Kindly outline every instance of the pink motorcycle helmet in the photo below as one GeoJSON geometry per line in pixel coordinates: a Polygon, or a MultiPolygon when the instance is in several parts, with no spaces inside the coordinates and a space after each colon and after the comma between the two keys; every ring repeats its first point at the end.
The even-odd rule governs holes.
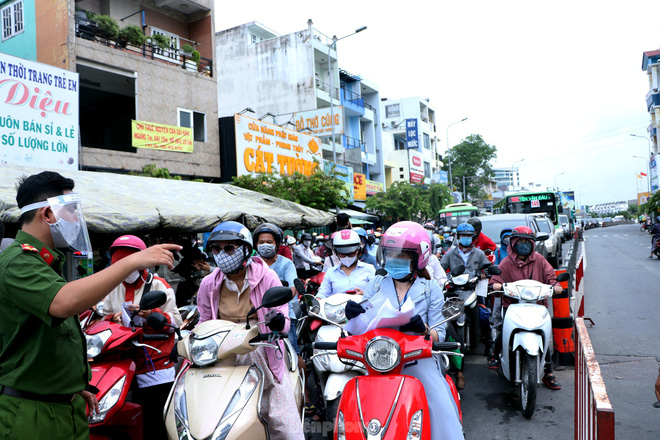
{"type": "Polygon", "coordinates": [[[425,268],[431,255],[431,243],[427,232],[422,225],[411,221],[404,221],[396,223],[389,227],[381,237],[377,253],[377,258],[380,265],[384,266],[387,258],[387,254],[393,254],[405,252],[412,257],[413,265],[415,270],[421,270],[425,268]]]}

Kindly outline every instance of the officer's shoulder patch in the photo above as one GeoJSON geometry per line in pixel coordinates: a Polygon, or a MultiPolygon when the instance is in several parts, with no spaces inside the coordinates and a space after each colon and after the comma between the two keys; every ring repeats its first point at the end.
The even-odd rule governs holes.
{"type": "Polygon", "coordinates": [[[36,248],[29,244],[21,244],[21,248],[23,251],[30,252],[38,253],[39,252],[36,248]]]}

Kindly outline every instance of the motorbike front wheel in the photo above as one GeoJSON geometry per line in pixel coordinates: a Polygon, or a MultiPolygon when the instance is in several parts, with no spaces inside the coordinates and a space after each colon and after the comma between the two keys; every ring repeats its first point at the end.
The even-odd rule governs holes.
{"type": "Polygon", "coordinates": [[[521,377],[522,381],[520,385],[520,398],[522,413],[525,418],[531,418],[535,410],[535,406],[537,391],[537,380],[538,374],[537,369],[538,367],[537,356],[530,356],[523,350],[521,354],[521,377]]]}
{"type": "Polygon", "coordinates": [[[335,420],[337,416],[338,412],[339,403],[341,398],[341,396],[333,400],[326,402],[326,420],[332,423],[333,429],[329,432],[328,439],[331,440],[334,438],[334,430],[335,420]]]}

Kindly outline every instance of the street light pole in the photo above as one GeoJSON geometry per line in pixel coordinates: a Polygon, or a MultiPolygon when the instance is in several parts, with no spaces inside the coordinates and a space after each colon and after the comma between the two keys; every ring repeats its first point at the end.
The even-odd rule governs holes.
{"type": "Polygon", "coordinates": [[[648,171],[647,177],[648,193],[647,197],[650,197],[651,193],[650,174],[650,167],[649,160],[643,157],[633,155],[632,157],[641,159],[645,161],[647,165],[647,173],[648,171]]]}
{"type": "Polygon", "coordinates": [[[336,165],[337,162],[335,136],[334,106],[333,88],[333,73],[331,67],[331,61],[330,54],[332,49],[336,50],[336,44],[338,41],[356,34],[368,28],[366,26],[362,26],[354,31],[354,32],[338,39],[335,34],[332,39],[334,41],[329,45],[328,54],[328,70],[330,78],[330,93],[331,125],[332,146],[333,150],[333,161],[336,165]]]}
{"type": "Polygon", "coordinates": [[[463,199],[465,200],[467,199],[466,188],[466,180],[470,178],[477,178],[480,176],[462,176],[463,186],[463,199]]]}
{"type": "Polygon", "coordinates": [[[558,190],[556,182],[556,179],[557,177],[562,175],[566,173],[565,172],[561,172],[563,173],[560,173],[556,175],[555,174],[554,181],[554,185],[555,191],[559,191],[558,190]]]}
{"type": "Polygon", "coordinates": [[[452,176],[451,155],[449,152],[450,144],[449,145],[448,131],[450,126],[463,122],[469,118],[466,118],[468,117],[464,118],[459,121],[449,124],[446,129],[447,154],[449,161],[448,163],[449,167],[449,184],[450,194],[452,191],[453,187],[452,176]]]}

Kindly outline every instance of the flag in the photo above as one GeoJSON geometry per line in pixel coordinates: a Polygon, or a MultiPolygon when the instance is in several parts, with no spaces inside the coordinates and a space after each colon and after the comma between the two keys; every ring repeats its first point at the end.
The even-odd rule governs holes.
{"type": "Polygon", "coordinates": [[[648,175],[646,173],[642,172],[640,172],[640,175],[645,177],[648,175]]]}
{"type": "Polygon", "coordinates": [[[640,174],[636,174],[637,179],[638,178],[641,178],[640,174]]]}

